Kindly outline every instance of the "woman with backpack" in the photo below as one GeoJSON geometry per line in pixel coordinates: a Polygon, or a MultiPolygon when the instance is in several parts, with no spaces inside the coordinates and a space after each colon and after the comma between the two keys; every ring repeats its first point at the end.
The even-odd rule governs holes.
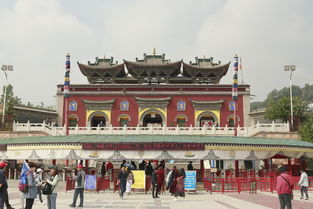
{"type": "Polygon", "coordinates": [[[36,164],[32,162],[31,162],[29,163],[28,164],[30,169],[27,174],[27,178],[28,186],[27,185],[28,189],[26,194],[25,192],[26,200],[26,205],[25,209],[32,209],[32,208],[34,201],[34,200],[37,196],[37,186],[36,188],[37,183],[35,179],[36,171],[36,164]]]}
{"type": "Polygon", "coordinates": [[[45,188],[49,187],[49,191],[45,191],[47,195],[47,203],[48,209],[56,209],[56,204],[57,192],[56,188],[58,184],[59,181],[58,170],[57,168],[53,166],[54,167],[50,167],[50,177],[49,179],[45,179],[46,184],[48,184],[50,185],[45,188]]]}

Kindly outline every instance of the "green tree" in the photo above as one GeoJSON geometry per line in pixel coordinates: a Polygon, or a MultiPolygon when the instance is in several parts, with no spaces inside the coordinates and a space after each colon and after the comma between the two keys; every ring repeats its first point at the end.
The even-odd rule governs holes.
{"type": "Polygon", "coordinates": [[[311,114],[307,116],[305,122],[300,126],[299,130],[298,130],[301,136],[301,140],[312,142],[313,142],[313,114],[311,114]]]}
{"type": "MultiPolygon", "coordinates": [[[[19,97],[15,96],[14,97],[13,87],[10,83],[8,86],[7,84],[6,95],[6,108],[5,113],[8,115],[13,115],[13,105],[21,105],[22,103],[21,99],[19,97]]],[[[3,86],[2,94],[0,100],[1,104],[4,104],[5,86],[3,86]]]]}
{"type": "MultiPolygon", "coordinates": [[[[277,100],[272,102],[267,108],[265,115],[265,118],[271,120],[281,120],[285,122],[289,121],[290,115],[290,98],[285,96],[277,100]]],[[[299,97],[293,97],[293,108],[294,118],[302,122],[304,118],[304,114],[307,108],[307,102],[302,99],[299,97]]]]}

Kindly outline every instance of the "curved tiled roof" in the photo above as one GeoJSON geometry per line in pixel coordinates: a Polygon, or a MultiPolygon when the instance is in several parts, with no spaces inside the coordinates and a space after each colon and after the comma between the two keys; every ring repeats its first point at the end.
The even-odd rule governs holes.
{"type": "Polygon", "coordinates": [[[190,135],[70,135],[66,136],[46,136],[30,137],[26,137],[3,139],[0,140],[0,144],[16,145],[21,144],[71,144],[94,143],[199,143],[211,145],[228,146],[250,146],[273,147],[291,147],[306,148],[313,149],[313,143],[308,142],[299,140],[283,139],[258,138],[248,137],[240,137],[218,136],[190,135]]]}

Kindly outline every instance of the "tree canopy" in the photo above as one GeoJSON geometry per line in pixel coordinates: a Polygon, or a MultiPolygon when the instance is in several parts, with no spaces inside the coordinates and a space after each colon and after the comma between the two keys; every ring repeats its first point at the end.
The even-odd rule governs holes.
{"type": "Polygon", "coordinates": [[[305,122],[302,124],[298,131],[299,131],[300,136],[301,134],[301,139],[305,141],[308,141],[313,143],[313,114],[309,114],[306,118],[305,122]]]}

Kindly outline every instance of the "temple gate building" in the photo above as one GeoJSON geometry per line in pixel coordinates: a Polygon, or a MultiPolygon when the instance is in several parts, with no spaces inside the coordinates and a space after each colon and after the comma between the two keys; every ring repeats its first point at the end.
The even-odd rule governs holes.
{"type": "MultiPolygon", "coordinates": [[[[71,84],[70,89],[69,107],[64,106],[63,85],[57,85],[57,111],[59,115],[58,125],[63,125],[65,120],[64,109],[68,108],[69,126],[89,127],[106,126],[118,127],[123,126],[134,127],[138,126],[143,127],[150,126],[155,127],[164,126],[171,127],[178,126],[182,127],[191,126],[199,127],[204,126],[224,126],[233,127],[234,123],[232,93],[232,85],[219,84],[221,79],[228,73],[230,62],[225,64],[214,62],[212,57],[208,58],[195,58],[195,62],[185,63],[181,60],[173,62],[165,58],[165,55],[152,55],[144,55],[142,60],[137,58],[134,62],[125,60],[122,64],[114,62],[113,58],[96,58],[95,62],[88,62],[87,64],[77,63],[81,72],[87,79],[90,84],[71,84]]],[[[250,85],[239,85],[237,106],[238,114],[238,126],[249,126],[249,118],[250,106],[249,102],[250,90],[250,85]]]]}

